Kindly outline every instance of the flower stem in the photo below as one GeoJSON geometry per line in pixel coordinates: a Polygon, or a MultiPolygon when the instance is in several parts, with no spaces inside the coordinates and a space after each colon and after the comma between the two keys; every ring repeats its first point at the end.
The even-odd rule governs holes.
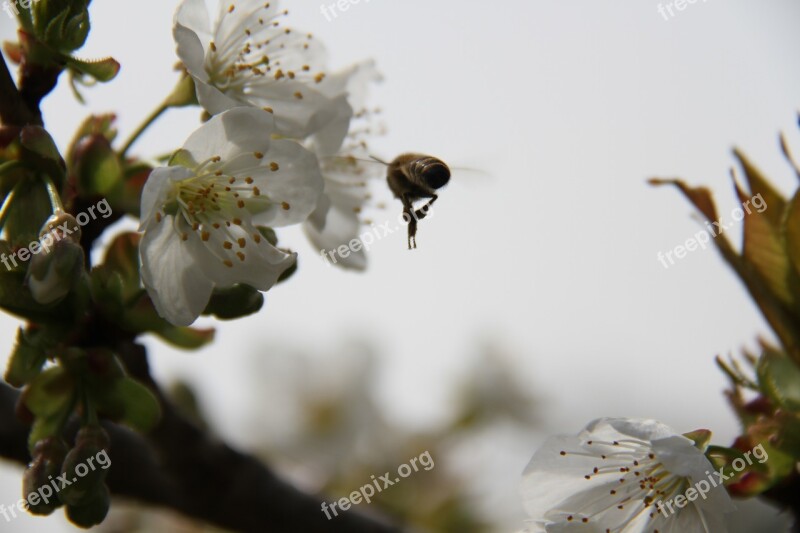
{"type": "Polygon", "coordinates": [[[120,151],[120,155],[123,159],[131,147],[146,130],[170,107],[170,103],[166,100],[156,108],[134,132],[128,139],[120,151]]]}
{"type": "Polygon", "coordinates": [[[83,419],[84,425],[99,426],[99,421],[96,408],[87,392],[83,397],[84,409],[84,415],[83,419]]]}
{"type": "MultiPolygon", "coordinates": [[[[9,193],[5,198],[3,202],[2,206],[0,206],[0,231],[1,233],[5,223],[9,213],[10,213],[10,209],[14,199],[20,188],[23,181],[19,180],[15,185],[9,193]]],[[[4,167],[9,165],[7,164],[2,166],[4,167]]]]}
{"type": "Polygon", "coordinates": [[[120,152],[120,156],[124,158],[126,154],[138,138],[143,134],[145,130],[157,120],[165,111],[172,107],[183,107],[198,104],[194,82],[191,76],[184,72],[181,76],[178,82],[172,91],[166,98],[145,120],[126,142],[120,152]]]}
{"type": "Polygon", "coordinates": [[[45,176],[44,180],[50,201],[52,210],[54,214],[60,212],[64,212],[64,207],[59,193],[52,180],[49,176],[45,176]]]}

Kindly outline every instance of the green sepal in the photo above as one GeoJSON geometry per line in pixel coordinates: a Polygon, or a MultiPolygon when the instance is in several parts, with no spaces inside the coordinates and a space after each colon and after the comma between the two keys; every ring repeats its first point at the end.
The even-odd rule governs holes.
{"type": "Polygon", "coordinates": [[[704,452],[708,447],[710,443],[712,435],[711,431],[704,429],[699,429],[694,431],[682,434],[694,442],[695,447],[704,452]]]}
{"type": "Polygon", "coordinates": [[[194,105],[198,105],[198,102],[196,94],[196,89],[193,77],[184,73],[178,83],[174,88],[172,93],[166,98],[165,105],[172,107],[182,107],[194,105]]]}
{"type": "Polygon", "coordinates": [[[10,357],[5,375],[5,380],[11,385],[18,388],[32,381],[41,371],[41,369],[47,359],[46,352],[42,349],[29,341],[23,329],[18,328],[17,343],[10,357]]]}
{"type": "Polygon", "coordinates": [[[168,343],[180,348],[193,350],[201,348],[212,342],[215,336],[215,329],[202,329],[186,327],[179,327],[168,325],[160,329],[153,333],[168,343]]]}
{"type": "Polygon", "coordinates": [[[198,329],[187,327],[178,327],[171,324],[159,316],[147,294],[143,290],[141,295],[136,302],[125,309],[125,313],[121,321],[123,326],[130,331],[141,333],[151,332],[167,342],[179,348],[188,349],[198,349],[213,341],[215,334],[214,329],[198,329]]]}
{"type": "Polygon", "coordinates": [[[206,315],[212,315],[223,320],[231,320],[251,315],[256,313],[262,308],[264,301],[264,295],[256,289],[244,284],[239,284],[230,288],[222,289],[215,289],[203,314],[206,315]]]}

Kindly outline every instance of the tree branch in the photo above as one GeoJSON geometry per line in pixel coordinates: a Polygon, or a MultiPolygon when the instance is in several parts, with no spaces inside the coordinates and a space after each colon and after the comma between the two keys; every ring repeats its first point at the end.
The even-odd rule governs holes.
{"type": "Polygon", "coordinates": [[[20,93],[8,68],[5,58],[0,51],[0,123],[7,125],[12,125],[23,126],[29,124],[42,124],[41,114],[32,112],[20,93]]]}
{"type": "MultiPolygon", "coordinates": [[[[255,458],[241,453],[207,435],[179,414],[158,388],[150,375],[144,347],[129,342],[123,346],[120,353],[132,375],[154,391],[162,402],[163,416],[157,428],[145,437],[114,424],[103,424],[112,440],[110,454],[112,462],[107,481],[112,494],[133,499],[150,505],[168,508],[226,529],[248,533],[307,533],[311,532],[396,533],[402,530],[378,517],[359,514],[351,510],[329,520],[321,510],[322,498],[305,494],[277,477],[255,458]]],[[[26,445],[29,428],[18,421],[15,414],[15,406],[19,393],[3,383],[0,387],[0,456],[24,464],[30,461],[26,445]]],[[[67,435],[74,434],[78,427],[70,427],[67,435]]]]}

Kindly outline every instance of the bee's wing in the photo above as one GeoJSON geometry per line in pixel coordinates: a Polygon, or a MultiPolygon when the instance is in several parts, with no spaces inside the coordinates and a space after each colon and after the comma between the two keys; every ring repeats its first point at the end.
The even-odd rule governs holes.
{"type": "Polygon", "coordinates": [[[363,163],[369,165],[374,165],[389,166],[389,164],[374,156],[369,156],[369,159],[347,155],[338,155],[334,156],[327,156],[320,159],[324,162],[355,163],[363,163]]]}
{"type": "Polygon", "coordinates": [[[463,183],[468,187],[472,187],[478,184],[483,184],[494,178],[490,172],[480,169],[465,167],[450,167],[453,179],[451,181],[456,182],[460,187],[463,183]]]}

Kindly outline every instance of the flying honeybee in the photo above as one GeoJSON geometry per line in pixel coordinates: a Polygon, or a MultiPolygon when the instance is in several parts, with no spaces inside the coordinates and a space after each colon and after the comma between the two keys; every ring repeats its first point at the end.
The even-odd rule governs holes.
{"type": "Polygon", "coordinates": [[[387,181],[390,189],[396,198],[400,199],[403,205],[403,215],[408,224],[408,249],[416,248],[417,223],[427,215],[430,208],[438,198],[435,191],[446,185],[449,181],[451,176],[450,168],[440,159],[427,155],[415,153],[406,153],[398,156],[388,164],[372,157],[387,166],[387,181]],[[414,201],[429,199],[425,205],[418,209],[414,209],[414,201]]]}

